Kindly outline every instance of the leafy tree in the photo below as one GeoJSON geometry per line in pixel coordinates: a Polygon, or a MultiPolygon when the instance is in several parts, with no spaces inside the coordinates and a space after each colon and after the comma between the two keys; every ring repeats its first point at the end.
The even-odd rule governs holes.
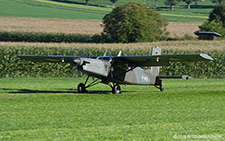
{"type": "Polygon", "coordinates": [[[108,14],[104,16],[103,20],[103,24],[104,30],[102,34],[105,37],[111,42],[120,42],[124,43],[131,42],[146,42],[151,41],[164,40],[168,38],[168,32],[166,32],[166,27],[168,24],[167,20],[164,18],[160,17],[160,14],[151,9],[147,8],[147,5],[135,2],[130,2],[126,4],[119,6],[114,9],[108,14]]]}
{"type": "Polygon", "coordinates": [[[170,6],[170,10],[173,11],[174,10],[174,6],[178,4],[179,2],[176,0],[167,0],[164,2],[165,5],[169,5],[170,6]]]}
{"type": "Polygon", "coordinates": [[[189,6],[186,8],[191,9],[190,3],[191,4],[193,0],[183,0],[183,2],[184,2],[189,6]]]}
{"type": "Polygon", "coordinates": [[[215,20],[217,22],[222,22],[223,23],[223,27],[225,27],[225,4],[221,4],[223,5],[216,6],[210,14],[209,17],[208,21],[212,21],[215,20]]]}
{"type": "Polygon", "coordinates": [[[193,0],[194,3],[195,1],[195,5],[196,7],[198,2],[202,2],[202,0],[193,0]]]}
{"type": "Polygon", "coordinates": [[[109,0],[113,3],[112,8],[116,7],[115,6],[115,3],[119,0],[109,0]]]}

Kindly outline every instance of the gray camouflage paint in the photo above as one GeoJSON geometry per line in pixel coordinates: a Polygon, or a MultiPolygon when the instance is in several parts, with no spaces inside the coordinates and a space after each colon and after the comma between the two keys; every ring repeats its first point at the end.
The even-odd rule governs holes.
{"type": "MultiPolygon", "coordinates": [[[[123,84],[142,85],[155,85],[156,80],[156,76],[160,75],[159,74],[159,68],[161,67],[151,67],[151,69],[145,70],[140,67],[136,67],[132,69],[125,64],[113,64],[113,67],[110,62],[105,60],[87,58],[83,59],[81,57],[80,61],[76,60],[76,63],[80,65],[81,67],[77,68],[80,70],[90,75],[92,75],[101,79],[103,78],[108,81],[113,81],[119,84],[123,84]]],[[[161,55],[161,48],[157,47],[152,49],[152,55],[161,55]]]]}

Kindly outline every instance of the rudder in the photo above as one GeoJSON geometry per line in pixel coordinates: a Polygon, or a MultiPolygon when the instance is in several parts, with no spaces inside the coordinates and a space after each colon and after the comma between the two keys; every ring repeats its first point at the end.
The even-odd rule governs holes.
{"type": "MultiPolygon", "coordinates": [[[[150,73],[156,76],[158,76],[160,71],[160,66],[155,66],[157,67],[151,67],[150,71],[152,72],[150,73]]],[[[157,45],[157,47],[153,47],[152,50],[152,55],[161,55],[161,47],[160,49],[157,45]]]]}

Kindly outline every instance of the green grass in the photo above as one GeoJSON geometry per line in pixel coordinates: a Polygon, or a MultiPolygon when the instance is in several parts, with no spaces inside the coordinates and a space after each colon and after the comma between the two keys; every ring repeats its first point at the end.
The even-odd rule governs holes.
{"type": "Polygon", "coordinates": [[[159,12],[162,16],[163,17],[164,17],[168,19],[168,21],[173,22],[202,22],[207,20],[209,16],[209,14],[211,10],[207,9],[192,9],[190,10],[181,8],[177,8],[176,10],[175,8],[175,11],[164,10],[162,11],[156,11],[159,12]]]}
{"type": "Polygon", "coordinates": [[[96,12],[93,12],[93,10],[86,11],[76,10],[72,10],[64,8],[54,7],[55,6],[50,7],[49,5],[41,5],[41,3],[33,3],[29,4],[20,2],[22,1],[4,0],[0,0],[0,16],[3,17],[31,17],[48,18],[52,18],[71,19],[102,19],[104,15],[104,14],[96,12]]]}
{"type": "MultiPolygon", "coordinates": [[[[170,7],[164,4],[165,1],[163,0],[162,1],[158,1],[158,6],[156,10],[164,17],[168,19],[169,21],[178,22],[193,22],[199,21],[201,22],[206,20],[207,19],[208,19],[209,14],[212,9],[212,6],[215,6],[216,4],[211,2],[211,0],[206,0],[203,2],[198,2],[198,6],[195,6],[195,2],[191,3],[191,9],[186,9],[187,5],[185,2],[181,2],[177,5],[175,6],[174,11],[170,11],[170,7]]],[[[113,4],[109,1],[101,0],[90,0],[88,4],[92,5],[111,6],[113,4]]],[[[135,1],[143,3],[145,1],[141,0],[125,0],[121,1],[118,1],[115,3],[117,7],[118,6],[124,4],[125,4],[129,1],[135,1]]],[[[146,1],[146,4],[154,8],[155,8],[155,2],[156,1],[152,0],[150,4],[149,1],[146,1]]],[[[83,0],[71,0],[69,1],[74,1],[79,3],[83,3],[83,7],[85,5],[85,1],[83,0]]],[[[59,2],[55,2],[54,4],[61,5],[65,3],[59,2]]],[[[45,2],[48,0],[37,0],[40,1],[45,2]]],[[[73,4],[66,4],[69,6],[75,5],[73,4]]]]}
{"type": "MultiPolygon", "coordinates": [[[[110,12],[112,8],[106,8],[93,6],[89,6],[74,4],[70,4],[58,2],[43,0],[0,0],[1,5],[0,6],[0,16],[9,17],[33,17],[50,18],[73,19],[103,19],[104,15],[110,12]]],[[[170,21],[177,22],[194,22],[199,21],[201,22],[207,20],[209,14],[212,9],[213,8],[208,6],[214,6],[217,4],[211,4],[210,0],[206,0],[206,1],[198,4],[202,7],[196,8],[196,7],[189,10],[185,8],[186,4],[182,2],[176,7],[174,11],[170,11],[168,6],[163,4],[164,1],[159,1],[159,8],[156,9],[162,16],[166,18],[170,21]]],[[[89,1],[90,4],[97,5],[101,2],[105,7],[112,3],[109,1],[107,3],[104,1],[89,1]]],[[[123,4],[129,1],[117,1],[116,6],[123,4]]],[[[136,1],[144,2],[140,0],[136,1]]],[[[154,3],[152,0],[152,4],[154,3]]],[[[130,0],[133,1],[135,0],[130,0]]]]}
{"type": "Polygon", "coordinates": [[[189,138],[194,139],[204,136],[211,140],[216,137],[224,140],[225,134],[224,119],[225,79],[206,79],[178,80],[163,80],[165,91],[162,93],[153,87],[149,86],[122,86],[123,93],[118,95],[111,94],[110,89],[104,85],[98,85],[91,88],[88,94],[82,94],[74,93],[77,84],[86,80],[82,78],[73,79],[71,78],[27,78],[7,79],[0,79],[0,140],[32,140],[36,139],[63,140],[132,140],[148,140],[152,139],[157,140],[173,140],[176,138],[180,140],[189,138]]]}

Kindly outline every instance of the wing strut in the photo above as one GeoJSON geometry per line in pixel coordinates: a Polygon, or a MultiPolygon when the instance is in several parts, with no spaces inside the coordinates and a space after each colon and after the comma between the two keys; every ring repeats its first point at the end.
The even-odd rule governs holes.
{"type": "Polygon", "coordinates": [[[90,76],[88,74],[88,76],[84,84],[82,83],[79,84],[77,88],[79,93],[83,93],[87,92],[86,88],[93,86],[100,83],[102,82],[97,80],[100,80],[98,79],[94,80],[93,78],[93,82],[92,82],[86,86],[86,85],[88,81],[90,76]]]}
{"type": "Polygon", "coordinates": [[[89,92],[85,89],[91,87],[100,83],[103,83],[107,85],[112,88],[112,92],[116,94],[120,94],[121,93],[121,89],[119,85],[117,83],[115,86],[113,81],[113,85],[108,81],[103,80],[99,79],[99,78],[95,80],[93,78],[93,81],[89,84],[86,86],[86,84],[87,84],[90,77],[88,74],[87,80],[86,78],[84,85],[83,83],[80,83],[77,88],[78,92],[80,93],[84,93],[89,92]]]}

